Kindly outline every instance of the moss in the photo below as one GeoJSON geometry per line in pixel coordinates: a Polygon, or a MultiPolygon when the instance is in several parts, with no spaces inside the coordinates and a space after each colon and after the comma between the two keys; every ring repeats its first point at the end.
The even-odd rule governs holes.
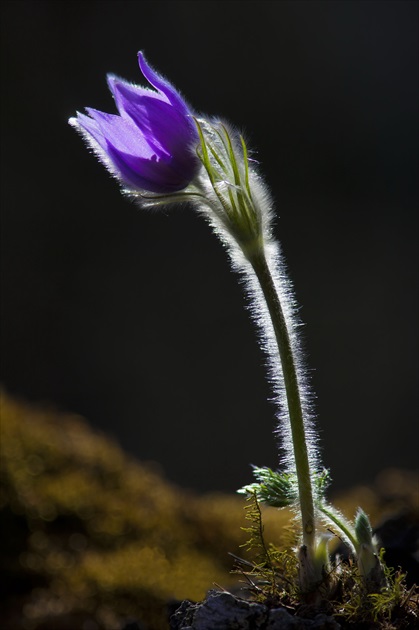
{"type": "MultiPolygon", "coordinates": [[[[58,630],[72,619],[91,619],[101,628],[115,630],[127,617],[137,618],[156,630],[167,627],[167,604],[174,599],[202,599],[215,581],[227,587],[238,579],[230,573],[232,562],[229,552],[237,553],[245,539],[240,527],[244,523],[243,499],[235,496],[215,495],[200,497],[169,484],[155,470],[130,458],[110,439],[95,431],[80,417],[30,406],[1,393],[2,436],[2,481],[0,498],[1,518],[6,533],[1,544],[6,561],[7,598],[10,603],[6,616],[18,627],[30,630],[52,627],[58,630]]],[[[282,518],[273,525],[273,535],[279,538],[282,518]]]]}

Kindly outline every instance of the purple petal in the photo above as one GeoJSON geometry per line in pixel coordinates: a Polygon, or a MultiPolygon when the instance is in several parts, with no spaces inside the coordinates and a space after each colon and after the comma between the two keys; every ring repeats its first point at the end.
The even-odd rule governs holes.
{"type": "Polygon", "coordinates": [[[123,181],[134,190],[141,189],[156,193],[168,193],[175,192],[184,188],[190,183],[190,177],[186,175],[184,171],[180,172],[173,167],[171,163],[160,160],[155,156],[150,160],[130,155],[120,151],[115,150],[110,144],[108,147],[108,154],[118,170],[123,181]]]}
{"type": "Polygon", "coordinates": [[[154,149],[149,144],[145,136],[140,133],[138,128],[132,120],[128,118],[123,118],[117,115],[104,113],[87,107],[87,111],[99,128],[99,134],[101,133],[108,144],[112,144],[116,150],[148,159],[152,158],[155,153],[154,149]]]}
{"type": "Polygon", "coordinates": [[[111,173],[118,177],[122,177],[119,171],[115,166],[109,155],[107,142],[97,122],[85,115],[77,111],[77,118],[70,118],[69,123],[82,135],[86,142],[93,150],[100,160],[111,173]]]}
{"type": "Polygon", "coordinates": [[[180,112],[171,105],[149,93],[145,95],[128,84],[114,80],[112,87],[119,110],[122,116],[132,119],[156,151],[172,154],[180,149],[184,152],[186,147],[197,139],[197,132],[191,118],[183,116],[180,112]]]}
{"type": "Polygon", "coordinates": [[[164,95],[147,88],[130,83],[112,74],[107,74],[107,80],[108,86],[113,95],[119,112],[124,116],[125,110],[126,102],[132,100],[135,102],[139,102],[144,98],[152,99],[153,98],[164,102],[168,102],[164,95]]]}
{"type": "Polygon", "coordinates": [[[185,161],[183,157],[184,145],[182,145],[182,153],[177,160],[163,150],[155,151],[155,147],[149,144],[131,119],[105,113],[89,108],[88,112],[91,117],[79,113],[76,122],[85,137],[94,149],[108,169],[120,178],[130,187],[134,189],[140,188],[158,193],[171,192],[182,189],[188,184],[195,173],[195,165],[189,158],[185,161]]]}
{"type": "Polygon", "coordinates": [[[182,114],[186,116],[190,115],[190,109],[174,87],[169,82],[150,67],[146,61],[143,53],[141,50],[138,54],[138,60],[141,71],[150,84],[162,93],[172,105],[178,109],[182,114]]]}

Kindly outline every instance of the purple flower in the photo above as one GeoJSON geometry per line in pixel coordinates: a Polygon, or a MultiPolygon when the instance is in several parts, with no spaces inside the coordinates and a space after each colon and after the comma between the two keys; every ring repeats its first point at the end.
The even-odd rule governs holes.
{"type": "Polygon", "coordinates": [[[199,141],[198,133],[189,108],[173,86],[158,74],[148,65],[140,51],[138,57],[140,68],[144,76],[157,91],[131,84],[112,75],[108,75],[108,84],[115,100],[119,115],[107,114],[91,108],[86,109],[88,116],[77,112],[77,118],[71,118],[69,123],[77,128],[105,166],[131,191],[143,190],[155,193],[168,194],[184,189],[196,175],[200,167],[200,163],[196,155],[195,148],[199,141]]]}

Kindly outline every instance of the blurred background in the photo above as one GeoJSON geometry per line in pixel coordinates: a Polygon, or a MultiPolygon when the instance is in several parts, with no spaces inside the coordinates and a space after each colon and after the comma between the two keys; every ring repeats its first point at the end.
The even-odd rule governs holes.
{"type": "Polygon", "coordinates": [[[118,187],[66,122],[85,106],[115,112],[104,76],[110,71],[136,83],[142,82],[135,55],[142,48],[151,64],[172,81],[198,112],[222,116],[244,131],[272,191],[277,211],[276,233],[282,244],[301,310],[309,366],[315,391],[324,464],[332,469],[335,490],[368,481],[386,466],[413,468],[417,465],[418,366],[417,129],[418,81],[417,3],[408,1],[180,2],[176,1],[54,2],[2,1],[2,153],[2,220],[1,383],[9,393],[86,417],[91,425],[116,438],[125,451],[144,461],[155,461],[170,481],[197,491],[233,491],[251,480],[250,464],[278,466],[278,457],[272,431],[276,423],[262,358],[238,279],[230,270],[226,254],[203,220],[186,208],[147,214],[121,196],[118,187]]]}

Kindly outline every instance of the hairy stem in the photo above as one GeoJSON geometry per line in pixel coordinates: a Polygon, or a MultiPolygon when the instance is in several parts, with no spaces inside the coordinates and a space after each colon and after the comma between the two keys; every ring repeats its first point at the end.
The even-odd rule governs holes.
{"type": "Polygon", "coordinates": [[[277,291],[264,252],[259,250],[252,254],[249,259],[260,284],[268,309],[273,326],[281,362],[288,408],[299,492],[299,500],[301,512],[303,536],[303,542],[310,556],[314,551],[315,543],[315,525],[313,495],[310,468],[301,400],[295,360],[285,318],[277,291]]]}

